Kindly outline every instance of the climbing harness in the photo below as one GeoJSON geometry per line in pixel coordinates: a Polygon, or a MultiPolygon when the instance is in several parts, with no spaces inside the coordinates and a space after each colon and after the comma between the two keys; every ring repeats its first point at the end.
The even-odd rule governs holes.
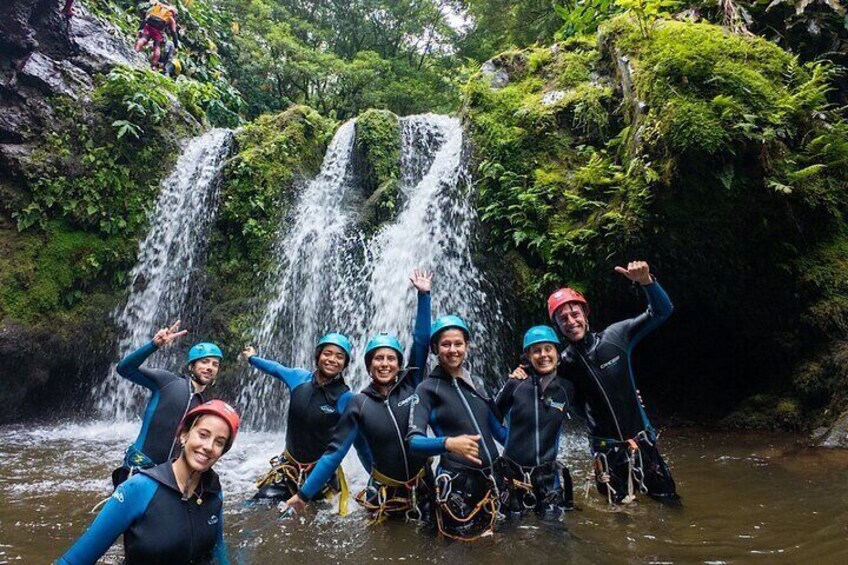
{"type": "Polygon", "coordinates": [[[426,483],[424,479],[427,473],[426,465],[416,476],[407,481],[398,481],[372,468],[370,484],[355,496],[355,501],[372,514],[369,525],[381,524],[388,517],[403,512],[407,522],[421,522],[423,517],[419,504],[419,490],[425,487],[426,483]]]}
{"type": "Polygon", "coordinates": [[[497,494],[497,487],[494,479],[491,475],[484,472],[482,474],[489,483],[489,487],[483,496],[469,511],[461,493],[453,492],[453,481],[457,479],[459,475],[452,475],[446,472],[442,472],[435,478],[436,503],[437,501],[436,515],[438,531],[446,537],[459,541],[473,541],[492,534],[499,513],[500,501],[497,494]],[[489,516],[484,525],[478,533],[471,535],[465,535],[449,532],[445,526],[445,516],[459,525],[457,529],[470,527],[481,512],[489,516]]]}
{"type": "MultiPolygon", "coordinates": [[[[652,448],[654,444],[647,431],[643,430],[632,438],[625,441],[620,441],[603,438],[592,438],[594,457],[593,466],[594,476],[600,490],[602,484],[606,492],[609,504],[628,504],[636,499],[637,488],[639,493],[646,494],[648,490],[645,481],[644,459],[639,444],[643,443],[652,448]],[[613,485],[613,473],[609,460],[613,456],[619,468],[621,459],[627,465],[626,494],[617,490],[613,485]]],[[[586,495],[588,496],[592,474],[587,474],[586,495]]],[[[619,485],[620,489],[624,490],[623,485],[619,485]]]]}
{"type": "MultiPolygon", "coordinates": [[[[287,449],[280,455],[273,457],[270,461],[272,469],[256,483],[258,489],[273,485],[282,485],[292,494],[296,494],[317,462],[303,463],[297,461],[287,449]]],[[[339,488],[337,490],[329,485],[325,486],[322,492],[325,499],[331,499],[337,492],[339,495],[339,506],[338,511],[340,515],[345,516],[347,512],[348,497],[349,491],[345,476],[341,466],[335,470],[339,488]]]]}

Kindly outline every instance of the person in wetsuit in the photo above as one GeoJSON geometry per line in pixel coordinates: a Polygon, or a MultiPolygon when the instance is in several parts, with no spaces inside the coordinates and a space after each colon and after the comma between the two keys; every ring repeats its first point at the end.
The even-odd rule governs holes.
{"type": "MultiPolygon", "coordinates": [[[[271,459],[272,470],[258,482],[259,489],[253,499],[257,501],[286,501],[296,494],[330,443],[335,428],[353,396],[342,375],[343,370],[350,364],[352,347],[347,337],[339,333],[328,333],[319,340],[315,354],[317,369],[313,372],[300,368],[289,368],[279,363],[258,357],[255,348],[248,346],[242,354],[252,366],[269,375],[282,381],[290,390],[290,401],[287,419],[286,447],[283,453],[271,459]]],[[[339,491],[339,510],[341,514],[346,514],[347,496],[347,486],[340,466],[333,481],[322,493],[326,498],[339,491]]],[[[361,459],[368,449],[363,446],[358,450],[361,459]]],[[[369,462],[363,459],[363,464],[370,468],[369,462]]]]}
{"type": "Polygon", "coordinates": [[[167,29],[170,33],[175,48],[179,48],[179,37],[176,19],[178,12],[175,7],[159,2],[155,2],[142,19],[139,37],[135,46],[135,51],[140,52],[149,41],[153,41],[152,67],[157,68],[159,62],[161,47],[164,42],[163,32],[167,29]]]}
{"type": "Polygon", "coordinates": [[[584,405],[589,429],[589,439],[595,462],[595,476],[598,489],[612,503],[627,503],[633,500],[638,490],[668,504],[681,504],[669,467],[656,447],[657,433],[647,418],[636,387],[631,360],[632,351],[642,338],[663,323],[674,310],[669,297],[650,273],[648,263],[634,260],[625,268],[616,266],[615,271],[641,286],[648,300],[648,309],[637,317],[615,323],[600,332],[589,332],[589,305],[579,292],[569,288],[560,289],[548,297],[548,313],[568,343],[561,356],[565,375],[574,382],[577,394],[584,405]]]}
{"type": "Polygon", "coordinates": [[[503,444],[506,438],[506,430],[499,422],[494,402],[482,387],[475,384],[465,366],[469,336],[468,325],[458,316],[443,316],[433,322],[430,339],[431,351],[438,356],[438,364],[424,381],[417,387],[410,416],[408,439],[412,453],[424,456],[440,455],[435,481],[437,527],[440,533],[454,539],[469,541],[492,532],[499,513],[500,497],[503,487],[498,481],[493,469],[499,456],[495,440],[503,444]],[[436,437],[427,437],[428,426],[436,437]]]}
{"type": "Polygon", "coordinates": [[[562,344],[551,326],[534,326],[526,332],[523,339],[523,355],[525,363],[513,371],[496,398],[496,406],[505,419],[508,432],[503,456],[509,497],[505,508],[512,513],[521,513],[532,508],[544,520],[559,520],[564,510],[573,510],[573,486],[569,470],[556,462],[562,426],[570,411],[575,395],[573,384],[557,374],[562,344]]]}
{"type": "Polygon", "coordinates": [[[417,292],[417,312],[413,334],[413,347],[405,370],[401,370],[404,358],[404,350],[397,338],[382,332],[368,341],[365,352],[365,364],[371,377],[371,383],[351,400],[340,421],[328,448],[296,495],[286,502],[297,512],[302,512],[306,503],[317,495],[338,467],[358,435],[363,437],[369,449],[368,456],[372,461],[368,486],[354,498],[371,513],[375,524],[392,515],[431,524],[432,471],[427,457],[410,452],[406,442],[410,413],[416,388],[423,378],[427,359],[430,330],[430,295],[432,274],[415,269],[410,279],[417,292]]]}
{"type": "Polygon", "coordinates": [[[186,334],[187,330],[178,331],[180,320],[169,327],[160,329],[151,341],[125,357],[116,368],[118,374],[134,383],[149,389],[152,393],[144,412],[141,430],[134,443],[128,447],[121,467],[111,474],[115,488],[138,470],[170,461],[177,452],[175,446],[175,433],[178,425],[188,411],[204,402],[203,394],[206,388],[215,382],[224,355],[215,343],[203,342],[193,345],[187,353],[186,362],[187,375],[181,375],[160,369],[142,368],[141,366],[150,355],[186,334]]]}
{"type": "Polygon", "coordinates": [[[231,448],[238,431],[240,417],[232,407],[219,400],[212,400],[191,410],[180,425],[178,437],[183,449],[177,459],[140,472],[118,487],[90,526],[75,544],[57,560],[57,565],[87,565],[96,562],[122,534],[126,564],[168,563],[210,564],[214,558],[219,565],[228,563],[223,537],[223,495],[218,477],[212,468],[219,458],[231,448]]]}

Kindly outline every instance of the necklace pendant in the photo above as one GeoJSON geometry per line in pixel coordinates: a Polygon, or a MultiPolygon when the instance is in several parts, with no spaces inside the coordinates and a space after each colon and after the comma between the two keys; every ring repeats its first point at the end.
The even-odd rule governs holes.
{"type": "Polygon", "coordinates": [[[196,500],[196,504],[199,505],[201,505],[203,501],[202,500],[199,496],[196,500]]]}

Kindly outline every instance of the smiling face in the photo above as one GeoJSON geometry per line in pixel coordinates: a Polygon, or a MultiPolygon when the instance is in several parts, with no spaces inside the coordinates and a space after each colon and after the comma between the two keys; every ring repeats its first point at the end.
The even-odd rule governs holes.
{"type": "Polygon", "coordinates": [[[387,347],[382,347],[375,350],[371,358],[369,365],[369,372],[373,380],[380,385],[388,385],[393,384],[400,370],[400,363],[398,355],[394,349],[387,347]]]}
{"type": "Polygon", "coordinates": [[[452,328],[444,331],[438,336],[437,343],[437,352],[440,365],[449,373],[453,374],[459,370],[466,359],[467,351],[467,341],[463,332],[459,329],[452,328]]]}
{"type": "Polygon", "coordinates": [[[215,380],[219,371],[220,365],[220,360],[216,357],[204,357],[193,362],[189,365],[189,369],[196,381],[203,387],[211,385],[215,380]]]}
{"type": "Polygon", "coordinates": [[[325,376],[329,378],[335,378],[345,368],[347,356],[343,349],[335,345],[324,345],[318,354],[317,363],[318,370],[325,376]]]}
{"type": "Polygon", "coordinates": [[[213,414],[205,414],[198,417],[190,429],[181,434],[180,439],[184,444],[182,456],[191,471],[201,473],[211,468],[222,455],[230,437],[230,427],[224,419],[213,414]]]}
{"type": "Polygon", "coordinates": [[[559,362],[559,353],[555,344],[548,342],[544,342],[531,345],[527,350],[527,354],[531,364],[535,371],[542,376],[547,375],[555,371],[559,362]]]}
{"type": "Polygon", "coordinates": [[[563,336],[572,342],[579,342],[584,338],[588,328],[588,323],[583,309],[580,303],[576,302],[568,302],[558,309],[555,314],[555,320],[563,336]]]}

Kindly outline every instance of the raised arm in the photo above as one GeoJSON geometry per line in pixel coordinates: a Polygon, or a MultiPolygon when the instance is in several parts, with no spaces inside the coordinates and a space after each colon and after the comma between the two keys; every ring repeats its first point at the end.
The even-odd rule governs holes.
{"type": "Polygon", "coordinates": [[[174,374],[167,371],[144,369],[140,368],[147,358],[160,348],[168,346],[187,333],[187,330],[179,331],[180,319],[175,323],[156,332],[151,341],[124,357],[116,368],[119,375],[135,383],[152,390],[159,389],[175,378],[174,374]]]}
{"type": "Polygon", "coordinates": [[[410,277],[411,282],[417,291],[417,310],[413,335],[413,343],[412,352],[407,365],[418,368],[415,378],[416,385],[422,381],[427,369],[426,364],[428,356],[429,337],[431,326],[431,314],[430,293],[432,281],[432,273],[415,269],[410,277]]]}
{"type": "Polygon", "coordinates": [[[242,353],[243,357],[248,360],[249,364],[261,371],[283,382],[290,390],[310,380],[311,376],[310,372],[301,368],[290,368],[274,361],[259,358],[256,351],[252,346],[248,346],[242,353]]]}
{"type": "Polygon", "coordinates": [[[86,531],[68,551],[56,561],[60,565],[78,565],[95,563],[130,525],[144,514],[157,489],[155,481],[138,474],[118,487],[101,511],[86,531]]]}
{"type": "Polygon", "coordinates": [[[673,313],[673,306],[667,294],[651,275],[648,264],[643,261],[634,261],[629,263],[627,267],[615,267],[616,272],[634,282],[639,284],[645,293],[648,301],[648,308],[644,313],[630,320],[621,323],[625,326],[630,347],[635,346],[642,338],[664,322],[673,313]]]}

